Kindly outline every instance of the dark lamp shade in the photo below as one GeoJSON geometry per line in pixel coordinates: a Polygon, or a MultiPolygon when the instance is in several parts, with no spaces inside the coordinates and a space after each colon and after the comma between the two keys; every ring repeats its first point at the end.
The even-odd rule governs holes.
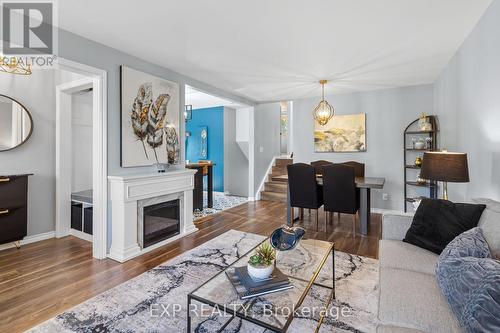
{"type": "Polygon", "coordinates": [[[467,153],[439,152],[424,152],[421,170],[420,177],[424,179],[447,182],[469,182],[469,177],[467,157],[467,153]]]}

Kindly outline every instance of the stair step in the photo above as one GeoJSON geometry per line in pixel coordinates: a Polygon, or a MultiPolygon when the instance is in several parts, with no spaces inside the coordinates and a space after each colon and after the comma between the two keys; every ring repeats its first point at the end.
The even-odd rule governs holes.
{"type": "Polygon", "coordinates": [[[264,190],[267,192],[283,193],[287,193],[287,187],[286,183],[278,182],[274,182],[270,181],[272,182],[266,182],[265,185],[264,190]]]}
{"type": "Polygon", "coordinates": [[[261,194],[261,200],[267,201],[282,202],[286,202],[287,197],[286,194],[287,193],[279,193],[264,191],[262,191],[261,194]]]}
{"type": "Polygon", "coordinates": [[[281,175],[269,175],[269,180],[273,182],[287,183],[287,179],[278,178],[279,176],[283,176],[281,175]]]}
{"type": "Polygon", "coordinates": [[[275,161],[275,166],[284,167],[286,167],[288,165],[293,164],[293,159],[287,158],[277,158],[275,161]]]}
{"type": "Polygon", "coordinates": [[[287,174],[287,170],[286,167],[278,166],[273,166],[272,169],[272,174],[276,175],[283,174],[287,174]]]}

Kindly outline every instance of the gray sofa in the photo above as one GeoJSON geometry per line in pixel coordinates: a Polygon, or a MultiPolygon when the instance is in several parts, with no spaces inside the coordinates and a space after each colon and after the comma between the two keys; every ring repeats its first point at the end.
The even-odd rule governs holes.
{"type": "MultiPolygon", "coordinates": [[[[438,286],[435,275],[435,271],[438,255],[421,248],[402,242],[405,235],[412,222],[413,214],[402,214],[389,213],[383,215],[382,224],[382,239],[379,244],[380,286],[379,305],[379,319],[381,323],[377,329],[377,333],[415,333],[419,332],[438,333],[462,332],[458,322],[447,303],[438,286]]],[[[478,225],[481,228],[494,257],[500,260],[500,203],[489,199],[476,199],[472,202],[487,204],[478,225]]]]}

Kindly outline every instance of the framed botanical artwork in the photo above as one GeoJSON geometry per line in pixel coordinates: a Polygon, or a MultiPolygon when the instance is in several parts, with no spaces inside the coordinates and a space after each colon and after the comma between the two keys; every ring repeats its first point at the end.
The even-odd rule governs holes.
{"type": "Polygon", "coordinates": [[[121,97],[121,167],[128,167],[145,166],[160,163],[176,164],[180,163],[180,155],[179,120],[180,116],[179,99],[179,84],[121,65],[120,71],[121,97]]]}
{"type": "Polygon", "coordinates": [[[320,125],[315,120],[314,137],[314,144],[315,152],[362,152],[366,151],[366,114],[354,114],[352,115],[334,115],[326,125],[320,125]]]}

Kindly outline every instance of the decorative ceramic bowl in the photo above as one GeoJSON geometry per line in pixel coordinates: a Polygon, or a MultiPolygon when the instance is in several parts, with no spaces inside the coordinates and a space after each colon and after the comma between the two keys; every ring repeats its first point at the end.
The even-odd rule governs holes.
{"type": "Polygon", "coordinates": [[[274,263],[268,266],[261,266],[255,267],[249,264],[247,264],[247,269],[248,273],[253,279],[257,280],[261,280],[268,279],[271,275],[274,269],[274,263]]]}
{"type": "Polygon", "coordinates": [[[415,149],[425,149],[426,145],[425,141],[421,140],[423,141],[416,141],[415,144],[415,149]]]}

